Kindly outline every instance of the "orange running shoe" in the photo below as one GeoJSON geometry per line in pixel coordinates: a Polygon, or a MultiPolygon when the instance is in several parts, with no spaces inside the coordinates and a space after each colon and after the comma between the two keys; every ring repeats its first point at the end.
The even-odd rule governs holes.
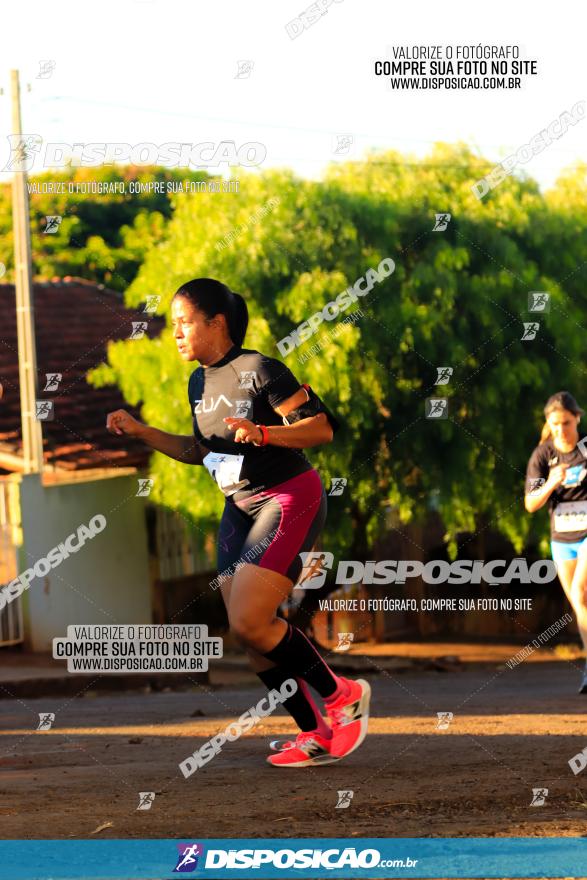
{"type": "Polygon", "coordinates": [[[314,731],[301,731],[293,741],[272,741],[271,748],[278,753],[270,756],[266,759],[272,766],[287,767],[296,767],[332,763],[339,759],[332,756],[330,750],[332,739],[326,739],[314,731]]]}
{"type": "Polygon", "coordinates": [[[360,746],[367,734],[371,688],[367,681],[361,679],[351,680],[341,677],[343,682],[347,684],[349,691],[347,695],[342,695],[333,702],[325,701],[325,709],[330,720],[333,734],[330,749],[331,755],[340,758],[347,756],[360,746]]]}

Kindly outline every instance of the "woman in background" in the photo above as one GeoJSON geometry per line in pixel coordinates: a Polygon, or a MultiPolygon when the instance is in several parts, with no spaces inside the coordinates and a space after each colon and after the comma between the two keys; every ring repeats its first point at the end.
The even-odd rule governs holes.
{"type": "MultiPolygon", "coordinates": [[[[587,435],[577,429],[583,412],[570,392],[560,391],[550,397],[544,408],[545,422],[539,444],[532,452],[527,466],[525,503],[526,511],[533,513],[547,504],[550,515],[551,550],[561,584],[577,618],[578,627],[585,651],[587,651],[587,435]]],[[[587,693],[587,662],[579,693],[587,693]]]]}

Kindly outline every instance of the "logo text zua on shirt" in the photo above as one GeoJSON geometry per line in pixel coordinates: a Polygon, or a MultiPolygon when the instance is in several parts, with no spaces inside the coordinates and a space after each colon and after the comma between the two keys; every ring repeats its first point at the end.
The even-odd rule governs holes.
{"type": "Polygon", "coordinates": [[[198,399],[194,401],[194,414],[205,413],[215,411],[222,402],[227,406],[232,407],[233,404],[225,395],[221,394],[218,398],[198,399]]]}

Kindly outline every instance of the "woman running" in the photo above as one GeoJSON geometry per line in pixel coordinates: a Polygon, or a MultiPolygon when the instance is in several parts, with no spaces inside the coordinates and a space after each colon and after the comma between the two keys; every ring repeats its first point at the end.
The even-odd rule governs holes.
{"type": "MultiPolygon", "coordinates": [[[[533,513],[547,503],[550,514],[551,550],[560,582],[575,613],[583,645],[587,653],[587,447],[583,442],[587,436],[577,430],[583,412],[570,392],[562,391],[550,396],[544,408],[545,422],[539,444],[532,453],[527,466],[525,503],[526,511],[533,513]]],[[[579,692],[587,694],[587,662],[579,692]]]]}
{"type": "Polygon", "coordinates": [[[370,685],[365,681],[337,677],[301,631],[276,614],[281,604],[287,599],[303,568],[301,555],[311,550],[326,519],[327,500],[321,478],[301,450],[330,442],[339,423],[308,385],[301,386],[288,368],[276,359],[242,347],[248,324],[248,309],[243,298],[218,281],[201,277],[179,287],[171,304],[172,326],[181,359],[200,363],[189,379],[188,392],[195,436],[172,435],[139,422],[123,409],[107,416],[107,429],[112,433],[139,437],[150,447],[187,464],[204,465],[226,498],[217,543],[221,589],[232,633],[247,651],[254,671],[268,689],[280,689],[283,682],[294,677],[299,687],[283,704],[300,729],[294,741],[288,741],[266,760],[274,766],[295,767],[332,762],[352,753],[363,741],[367,732],[370,685]],[[325,723],[307,685],[322,697],[330,724],[325,723]]]}

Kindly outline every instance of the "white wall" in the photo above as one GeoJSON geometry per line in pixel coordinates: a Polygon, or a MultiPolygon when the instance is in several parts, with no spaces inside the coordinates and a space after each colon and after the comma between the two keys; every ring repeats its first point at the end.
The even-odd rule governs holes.
{"type": "Polygon", "coordinates": [[[104,514],[107,527],[44,577],[32,579],[30,588],[23,594],[26,647],[34,651],[51,651],[53,637],[66,635],[66,626],[74,624],[152,623],[151,592],[144,507],[145,497],[137,497],[137,475],[125,476],[42,487],[38,474],[22,476],[21,503],[23,546],[19,552],[19,573],[32,566],[82,525],[87,525],[95,514],[104,514]]]}

